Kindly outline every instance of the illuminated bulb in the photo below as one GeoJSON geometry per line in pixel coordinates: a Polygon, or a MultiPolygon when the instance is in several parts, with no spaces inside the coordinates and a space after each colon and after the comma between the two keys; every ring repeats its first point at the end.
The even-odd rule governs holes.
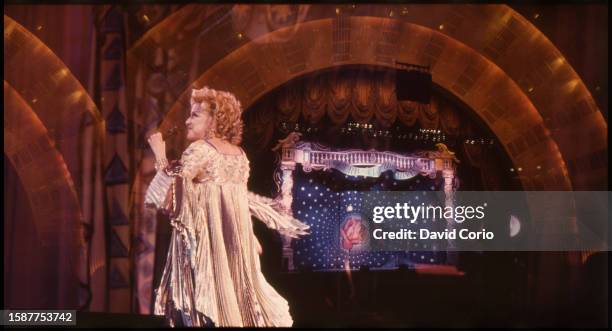
{"type": "Polygon", "coordinates": [[[81,98],[83,96],[83,92],[78,90],[73,92],[67,98],[73,103],[77,103],[81,98]]]}
{"type": "Polygon", "coordinates": [[[443,30],[444,29],[444,25],[442,24],[440,25],[439,26],[439,30],[443,30]]]}
{"type": "Polygon", "coordinates": [[[147,23],[151,20],[149,18],[145,13],[142,17],[145,22],[147,23]]]}
{"type": "Polygon", "coordinates": [[[389,16],[392,17],[393,17],[394,13],[393,11],[390,11],[389,16]]]}
{"type": "Polygon", "coordinates": [[[337,15],[340,13],[340,8],[336,8],[335,11],[337,15]]]}
{"type": "Polygon", "coordinates": [[[559,57],[553,61],[552,66],[555,69],[562,65],[564,62],[564,61],[563,57],[559,57]]]}
{"type": "Polygon", "coordinates": [[[510,171],[513,172],[514,172],[514,168],[510,168],[510,171]]]}
{"type": "Polygon", "coordinates": [[[534,15],[534,19],[538,19],[540,15],[541,14],[537,13],[534,15]]]}
{"type": "Polygon", "coordinates": [[[242,39],[243,36],[242,33],[238,33],[237,35],[238,39],[242,39]]]}
{"type": "Polygon", "coordinates": [[[579,82],[579,79],[574,79],[565,84],[565,88],[568,93],[574,91],[579,82]]]}
{"type": "Polygon", "coordinates": [[[42,25],[38,25],[40,26],[37,26],[37,30],[39,31],[42,30],[43,26],[42,25]]]}

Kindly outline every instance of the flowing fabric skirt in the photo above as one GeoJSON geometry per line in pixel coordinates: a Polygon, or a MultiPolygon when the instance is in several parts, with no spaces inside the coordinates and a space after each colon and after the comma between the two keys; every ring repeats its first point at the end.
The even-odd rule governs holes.
{"type": "Polygon", "coordinates": [[[242,184],[189,183],[185,181],[183,203],[179,216],[172,221],[173,231],[170,245],[160,285],[156,292],[154,313],[158,315],[166,315],[172,325],[199,326],[210,325],[210,319],[217,326],[289,326],[293,324],[287,301],[267,282],[261,271],[252,224],[246,185],[242,184]]]}

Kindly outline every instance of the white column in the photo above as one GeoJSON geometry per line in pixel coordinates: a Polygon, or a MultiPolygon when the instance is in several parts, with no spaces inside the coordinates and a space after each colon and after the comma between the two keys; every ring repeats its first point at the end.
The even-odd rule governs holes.
{"type": "MultiPolygon", "coordinates": [[[[291,206],[293,199],[292,193],[293,183],[293,172],[295,168],[295,163],[283,162],[281,165],[282,174],[281,193],[281,204],[283,208],[288,214],[293,215],[291,206]]],[[[292,238],[281,234],[283,244],[282,257],[283,265],[286,265],[288,270],[290,271],[294,269],[293,260],[293,250],[291,246],[292,238]]]]}
{"type": "MultiPolygon", "coordinates": [[[[454,208],[454,189],[453,184],[454,174],[454,170],[451,168],[442,170],[444,181],[445,207],[449,207],[454,208]]],[[[456,264],[457,260],[458,254],[456,250],[456,244],[454,240],[448,239],[447,259],[447,263],[452,264],[456,264]]],[[[451,231],[456,228],[456,224],[454,218],[446,218],[447,224],[447,229],[451,231]]]]}

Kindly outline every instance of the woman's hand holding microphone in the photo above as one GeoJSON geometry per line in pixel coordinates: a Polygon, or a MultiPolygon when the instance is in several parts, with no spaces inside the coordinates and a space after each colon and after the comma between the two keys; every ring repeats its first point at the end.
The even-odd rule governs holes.
{"type": "Polygon", "coordinates": [[[157,132],[148,137],[148,142],[153,152],[156,160],[155,167],[157,171],[164,169],[168,165],[168,161],[166,155],[166,145],[160,132],[157,132]]]}

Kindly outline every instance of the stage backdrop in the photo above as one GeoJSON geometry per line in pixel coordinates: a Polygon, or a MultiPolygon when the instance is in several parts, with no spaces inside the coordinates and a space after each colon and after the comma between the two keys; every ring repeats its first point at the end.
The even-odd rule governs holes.
{"type": "MultiPolygon", "coordinates": [[[[383,172],[379,178],[366,178],[362,176],[350,176],[336,170],[326,171],[313,171],[306,174],[299,165],[294,172],[293,201],[292,209],[295,217],[311,226],[311,235],[300,240],[293,241],[294,265],[297,270],[306,270],[327,271],[368,268],[372,270],[377,269],[396,269],[402,266],[410,268],[417,264],[446,264],[445,242],[430,243],[430,247],[397,247],[397,251],[371,251],[369,243],[371,232],[367,230],[368,218],[373,205],[382,206],[395,205],[395,201],[386,201],[384,191],[417,191],[421,193],[418,203],[441,203],[434,192],[442,190],[443,178],[437,177],[433,179],[423,176],[417,176],[407,180],[395,180],[391,171],[383,172]],[[411,251],[412,248],[420,251],[411,251]],[[375,194],[364,194],[368,192],[375,194]]],[[[441,222],[434,224],[419,224],[419,228],[437,229],[446,224],[441,222]]]]}

